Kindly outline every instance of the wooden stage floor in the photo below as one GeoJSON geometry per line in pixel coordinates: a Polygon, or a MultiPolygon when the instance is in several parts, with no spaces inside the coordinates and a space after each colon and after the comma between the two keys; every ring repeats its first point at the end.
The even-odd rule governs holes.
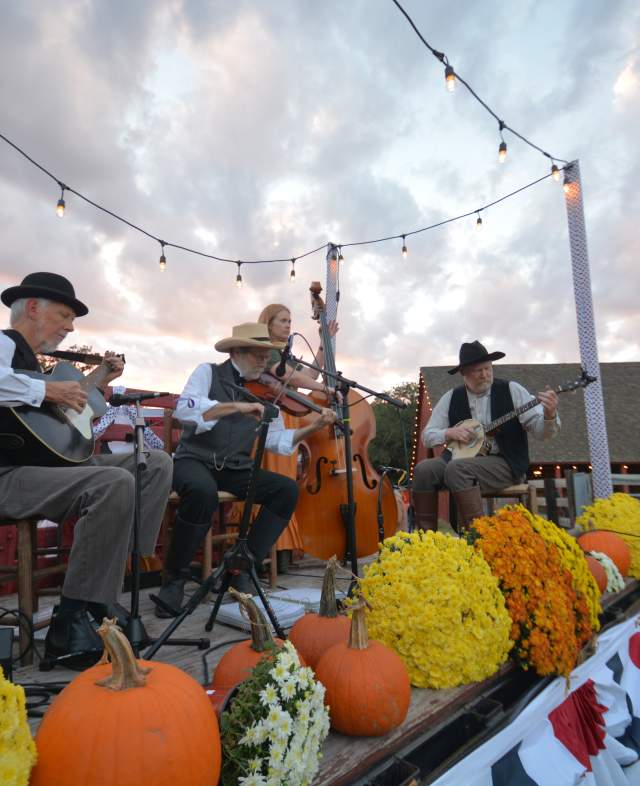
{"type": "MultiPolygon", "coordinates": [[[[444,690],[413,689],[410,709],[404,724],[383,738],[351,738],[332,732],[325,743],[320,771],[314,783],[326,786],[345,786],[356,783],[372,769],[406,746],[410,741],[445,723],[463,707],[477,699],[491,681],[444,690]]],[[[211,610],[211,604],[207,602],[198,607],[179,627],[175,635],[184,638],[208,637],[216,649],[206,656],[209,676],[232,641],[245,637],[242,631],[217,623],[209,635],[203,629],[211,610]]],[[[154,659],[173,664],[189,674],[203,685],[204,679],[203,652],[194,647],[178,646],[162,646],[154,659]]],[[[278,576],[279,588],[310,587],[321,588],[324,563],[308,558],[293,564],[291,573],[278,576]]],[[[49,672],[38,671],[37,662],[32,666],[14,668],[14,682],[27,685],[67,681],[73,678],[74,672],[58,667],[49,672]]],[[[153,605],[148,596],[153,590],[143,590],[141,594],[141,611],[144,624],[151,637],[162,633],[169,623],[154,616],[153,605]]],[[[0,597],[0,606],[11,607],[18,605],[15,596],[0,597]]],[[[39,725],[40,718],[31,718],[30,722],[34,733],[39,725]]],[[[338,587],[348,588],[348,577],[338,581],[338,587]]],[[[120,600],[126,607],[130,597],[125,593],[120,600]]],[[[46,610],[48,598],[41,603],[46,610]]],[[[37,643],[42,651],[42,640],[37,643]]]]}

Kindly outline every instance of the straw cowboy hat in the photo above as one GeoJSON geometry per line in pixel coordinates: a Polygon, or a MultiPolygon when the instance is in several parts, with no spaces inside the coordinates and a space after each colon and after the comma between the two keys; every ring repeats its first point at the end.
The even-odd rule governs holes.
{"type": "Polygon", "coordinates": [[[501,359],[505,357],[505,353],[498,351],[489,354],[487,350],[479,341],[476,340],[470,343],[462,343],[459,353],[459,365],[447,372],[452,375],[460,371],[463,367],[479,363],[501,359]]]}
{"type": "Polygon", "coordinates": [[[49,300],[69,306],[79,318],[89,313],[87,306],[76,298],[74,289],[70,281],[63,276],[48,272],[38,272],[27,275],[19,285],[5,289],[0,296],[2,303],[9,307],[17,300],[23,298],[40,298],[49,300]]]}
{"type": "Polygon", "coordinates": [[[257,348],[271,350],[271,349],[280,350],[284,348],[286,344],[282,342],[273,342],[270,338],[267,325],[263,323],[244,323],[232,327],[232,337],[222,339],[215,344],[215,350],[222,352],[228,352],[232,349],[237,348],[257,348]]]}

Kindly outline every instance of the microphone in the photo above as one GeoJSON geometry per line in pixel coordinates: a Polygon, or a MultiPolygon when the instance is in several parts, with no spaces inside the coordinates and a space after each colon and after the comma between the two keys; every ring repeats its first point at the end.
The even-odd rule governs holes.
{"type": "Polygon", "coordinates": [[[281,378],[285,375],[286,367],[287,360],[291,357],[291,349],[293,338],[295,334],[291,334],[288,338],[284,349],[280,351],[281,360],[280,361],[274,372],[276,376],[281,378]]]}
{"type": "Polygon", "coordinates": [[[113,406],[119,406],[125,404],[163,397],[171,394],[167,392],[149,392],[145,393],[120,394],[114,394],[108,399],[108,403],[113,406]]]}

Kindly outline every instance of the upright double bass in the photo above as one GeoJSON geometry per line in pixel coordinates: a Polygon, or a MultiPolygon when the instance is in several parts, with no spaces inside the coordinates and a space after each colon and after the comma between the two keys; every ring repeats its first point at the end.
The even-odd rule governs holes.
{"type": "MultiPolygon", "coordinates": [[[[340,558],[351,557],[348,553],[347,527],[348,503],[344,437],[341,429],[329,428],[316,432],[299,445],[299,464],[298,481],[300,493],[296,511],[305,551],[321,559],[328,559],[335,554],[340,558]]],[[[344,424],[351,429],[353,488],[355,507],[355,557],[363,557],[375,553],[380,539],[378,524],[378,500],[381,478],[369,462],[368,447],[376,432],[375,418],[370,403],[351,388],[348,394],[349,422],[344,424]]],[[[314,319],[319,322],[326,370],[335,374],[336,368],[331,337],[328,328],[324,303],[320,295],[322,289],[319,282],[313,282],[310,289],[314,319]]],[[[389,479],[384,477],[381,497],[385,537],[392,535],[397,530],[398,516],[395,495],[389,479]]],[[[310,394],[313,399],[326,406],[325,396],[315,391],[310,394]]],[[[307,418],[301,418],[301,424],[306,426],[307,418]]],[[[333,387],[334,381],[329,377],[328,384],[333,387]]]]}

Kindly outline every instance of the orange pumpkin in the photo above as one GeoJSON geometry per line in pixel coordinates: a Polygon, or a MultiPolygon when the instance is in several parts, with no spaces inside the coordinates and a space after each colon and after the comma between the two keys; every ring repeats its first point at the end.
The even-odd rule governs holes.
{"type": "Polygon", "coordinates": [[[350,624],[348,618],[339,615],[337,606],[335,590],[335,574],[338,563],[334,555],[328,562],[325,571],[319,609],[319,613],[309,612],[295,622],[289,633],[289,639],[293,644],[298,652],[304,659],[307,665],[314,669],[322,655],[333,645],[341,642],[346,643],[349,638],[350,624]]]}
{"type": "Polygon", "coordinates": [[[627,576],[630,567],[631,555],[629,547],[625,541],[617,534],[603,530],[597,530],[584,533],[578,537],[578,542],[584,552],[593,551],[598,551],[607,554],[617,566],[622,576],[627,576]]]}
{"type": "Polygon", "coordinates": [[[105,620],[99,631],[105,643],[104,661],[76,677],[56,698],[47,712],[36,735],[38,761],[31,778],[30,786],[78,786],[85,783],[94,786],[136,786],[147,783],[159,786],[216,786],[219,782],[221,763],[221,747],[217,718],[202,687],[192,678],[174,666],[159,662],[136,660],[128,641],[113,621],[105,620]],[[111,664],[106,663],[106,653],[111,657],[111,664]]]}
{"type": "Polygon", "coordinates": [[[282,647],[283,641],[272,636],[270,624],[255,603],[250,595],[237,592],[231,588],[230,594],[237,599],[241,607],[245,612],[251,624],[251,639],[235,644],[222,657],[215,670],[211,687],[217,689],[231,688],[249,677],[253,669],[262,658],[271,656],[274,647],[282,647]]]}
{"type": "Polygon", "coordinates": [[[605,593],[608,582],[606,572],[604,568],[598,560],[591,556],[587,555],[586,560],[590,570],[597,583],[601,593],[605,593]]]}
{"type": "Polygon", "coordinates": [[[316,677],[325,687],[325,703],[330,707],[331,725],[336,731],[353,736],[382,736],[397,726],[405,719],[410,704],[411,692],[409,679],[405,665],[397,654],[380,642],[368,639],[365,618],[365,603],[361,601],[353,607],[349,642],[336,644],[321,657],[316,669],[316,677]]]}

